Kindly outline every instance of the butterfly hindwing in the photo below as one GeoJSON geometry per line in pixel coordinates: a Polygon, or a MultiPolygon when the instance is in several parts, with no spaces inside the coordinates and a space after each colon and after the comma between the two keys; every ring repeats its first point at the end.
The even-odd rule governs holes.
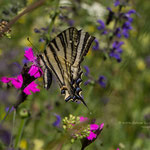
{"type": "MultiPolygon", "coordinates": [[[[58,82],[61,90],[61,94],[65,94],[65,101],[74,100],[72,101],[80,100],[85,104],[80,94],[82,90],[80,87],[80,83],[82,82],[81,74],[82,76],[82,70],[80,66],[81,62],[82,62],[84,57],[87,53],[94,39],[94,37],[89,35],[88,33],[81,30],[78,31],[75,27],[71,27],[62,32],[48,44],[43,54],[40,55],[41,62],[45,65],[47,70],[44,71],[44,75],[45,77],[48,77],[48,75],[46,76],[45,73],[49,73],[49,78],[50,78],[50,69],[57,79],[58,82]]],[[[51,82],[52,81],[48,82],[51,83],[51,82]]]]}

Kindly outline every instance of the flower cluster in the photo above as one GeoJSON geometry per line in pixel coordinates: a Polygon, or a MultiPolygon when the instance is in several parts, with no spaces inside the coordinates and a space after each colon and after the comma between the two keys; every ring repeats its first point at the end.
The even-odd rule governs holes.
{"type": "Polygon", "coordinates": [[[68,131],[71,131],[71,142],[73,142],[78,139],[83,139],[87,138],[86,139],[91,141],[95,139],[99,135],[95,133],[97,132],[95,131],[101,131],[103,129],[104,123],[103,123],[100,125],[92,123],[93,124],[89,124],[89,119],[86,117],[80,116],[82,117],[78,117],[71,115],[69,117],[65,117],[63,120],[63,128],[68,131]]]}
{"type": "Polygon", "coordinates": [[[89,83],[92,84],[97,83],[103,88],[105,88],[107,83],[107,78],[105,76],[101,75],[100,75],[98,79],[96,81],[90,74],[90,70],[88,66],[84,66],[84,68],[86,72],[85,71],[85,76],[89,78],[87,79],[89,80],[85,81],[84,85],[88,85],[89,83]]]}
{"type": "MultiPolygon", "coordinates": [[[[42,73],[43,73],[41,69],[38,64],[37,58],[38,57],[34,56],[32,48],[27,48],[24,55],[28,61],[32,63],[31,67],[30,68],[25,70],[23,67],[21,74],[20,74],[16,77],[3,77],[1,78],[1,82],[6,83],[11,83],[16,89],[20,89],[27,95],[31,95],[31,90],[33,93],[38,92],[41,90],[37,88],[38,85],[32,80],[34,80],[39,77],[41,77],[42,73]],[[25,74],[28,74],[29,74],[29,76],[27,80],[25,74]],[[29,84],[29,77],[31,77],[31,81],[29,84]],[[28,80],[28,82],[25,81],[28,80]],[[26,72],[27,70],[27,73],[26,72]]],[[[24,65],[26,66],[26,64],[24,65]]]]}
{"type": "MultiPolygon", "coordinates": [[[[125,43],[121,41],[121,38],[129,38],[129,32],[133,29],[131,25],[133,21],[132,14],[135,14],[136,12],[136,11],[132,9],[128,11],[124,12],[122,8],[127,6],[128,5],[127,2],[119,0],[115,0],[114,5],[114,6],[118,8],[116,12],[111,9],[112,8],[107,8],[107,9],[109,12],[106,22],[106,25],[102,20],[98,20],[98,25],[97,29],[99,30],[101,35],[105,35],[108,42],[106,45],[108,46],[106,47],[102,47],[101,50],[108,53],[108,55],[110,58],[114,58],[118,61],[116,62],[121,62],[121,55],[123,51],[121,47],[121,46],[125,43]],[[108,26],[112,21],[114,25],[112,29],[111,30],[108,26]]],[[[93,50],[99,50],[99,44],[98,40],[95,40],[95,45],[93,46],[93,50]]]]}

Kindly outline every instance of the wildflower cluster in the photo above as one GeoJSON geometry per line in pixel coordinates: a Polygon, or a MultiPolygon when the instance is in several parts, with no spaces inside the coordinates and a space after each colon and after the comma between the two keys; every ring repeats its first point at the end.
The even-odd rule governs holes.
{"type": "Polygon", "coordinates": [[[21,89],[21,91],[25,98],[27,95],[31,95],[31,92],[36,93],[34,92],[38,92],[41,90],[36,87],[38,86],[34,81],[35,79],[41,77],[42,73],[43,73],[40,67],[39,68],[38,60],[36,56],[34,56],[32,48],[27,48],[25,49],[25,53],[24,55],[27,60],[33,64],[29,67],[28,68],[27,64],[24,64],[24,68],[23,66],[21,73],[18,76],[14,77],[3,77],[1,78],[1,82],[9,84],[9,86],[13,85],[16,89],[21,89]]]}
{"type": "Polygon", "coordinates": [[[84,66],[84,68],[86,72],[85,71],[85,76],[89,78],[87,79],[89,80],[85,81],[84,85],[90,84],[94,84],[97,83],[103,88],[105,88],[107,83],[107,80],[105,76],[101,75],[100,75],[98,79],[95,80],[90,73],[90,70],[88,66],[84,66]]]}
{"type": "Polygon", "coordinates": [[[78,117],[71,115],[69,117],[65,117],[63,120],[63,128],[67,131],[71,131],[71,142],[73,142],[78,139],[86,139],[91,141],[97,137],[99,135],[95,133],[97,130],[102,130],[104,124],[102,123],[101,125],[93,124],[89,124],[89,119],[86,117],[78,117]]]}
{"type": "Polygon", "coordinates": [[[11,38],[10,33],[11,31],[9,27],[7,31],[3,33],[3,31],[8,24],[8,21],[3,20],[1,21],[0,22],[0,36],[4,36],[4,35],[9,38],[11,38]]]}
{"type": "Polygon", "coordinates": [[[100,32],[101,36],[102,34],[104,38],[108,39],[105,47],[100,47],[97,38],[95,41],[95,45],[93,46],[93,50],[99,50],[99,49],[106,54],[111,58],[114,58],[118,61],[116,62],[121,62],[121,55],[123,51],[122,48],[121,48],[124,43],[125,42],[121,41],[121,38],[129,38],[129,32],[133,29],[131,25],[133,21],[133,19],[131,15],[136,13],[136,11],[132,9],[127,11],[123,11],[123,8],[127,7],[128,4],[129,3],[124,0],[123,1],[119,0],[115,0],[114,5],[116,8],[117,6],[117,11],[113,11],[111,8],[107,8],[108,12],[108,16],[105,24],[104,21],[100,20],[96,21],[98,22],[98,26],[97,28],[100,32]],[[113,26],[110,30],[109,24],[110,26],[110,23],[114,25],[113,26]],[[105,38],[104,36],[105,34],[105,38]]]}

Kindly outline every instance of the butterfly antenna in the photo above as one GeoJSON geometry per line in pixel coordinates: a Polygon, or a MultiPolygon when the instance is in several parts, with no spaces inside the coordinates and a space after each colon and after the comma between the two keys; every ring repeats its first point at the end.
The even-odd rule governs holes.
{"type": "Polygon", "coordinates": [[[39,53],[39,52],[38,48],[34,45],[32,43],[29,38],[28,36],[27,39],[27,40],[34,49],[36,49],[38,53],[39,53]]]}

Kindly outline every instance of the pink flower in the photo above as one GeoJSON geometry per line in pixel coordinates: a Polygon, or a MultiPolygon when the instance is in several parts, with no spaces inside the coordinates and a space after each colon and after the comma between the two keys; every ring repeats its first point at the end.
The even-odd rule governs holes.
{"type": "MultiPolygon", "coordinates": [[[[90,124],[90,132],[89,136],[87,136],[88,141],[89,140],[92,140],[97,137],[97,133],[96,135],[95,131],[101,131],[103,129],[104,123],[103,123],[99,125],[97,124],[90,124]],[[93,131],[93,132],[92,133],[92,131],[93,131]]],[[[83,122],[88,120],[88,118],[86,117],[81,116],[80,118],[80,122],[83,122]]]]}
{"type": "Polygon", "coordinates": [[[98,136],[94,133],[90,131],[90,133],[88,137],[87,138],[88,140],[92,140],[98,136]]]}
{"type": "Polygon", "coordinates": [[[29,72],[30,76],[34,76],[36,78],[40,77],[42,72],[42,69],[39,67],[35,65],[32,65],[30,68],[28,74],[29,72]]]}
{"type": "Polygon", "coordinates": [[[23,82],[23,78],[21,74],[19,75],[15,78],[2,77],[1,80],[1,82],[5,83],[9,83],[11,80],[12,85],[16,88],[18,89],[22,87],[23,82]]]}
{"type": "Polygon", "coordinates": [[[11,80],[11,78],[6,77],[2,77],[1,80],[1,82],[5,83],[9,83],[11,80]]]}
{"type": "Polygon", "coordinates": [[[31,49],[30,47],[26,49],[25,52],[24,56],[25,56],[28,61],[29,59],[29,61],[34,63],[36,60],[37,59],[35,55],[34,57],[34,54],[32,48],[31,49]]]}
{"type": "Polygon", "coordinates": [[[88,141],[89,140],[92,140],[97,137],[97,136],[99,133],[98,134],[95,132],[100,131],[103,129],[104,123],[100,124],[102,125],[92,124],[90,124],[90,132],[89,136],[87,136],[88,141]],[[92,131],[93,131],[93,132],[92,133],[92,131]]]}
{"type": "Polygon", "coordinates": [[[85,121],[89,119],[86,117],[81,116],[80,118],[80,122],[84,122],[85,121]]]}
{"type": "Polygon", "coordinates": [[[100,126],[100,130],[102,130],[104,125],[104,124],[103,122],[100,126]]]}
{"type": "Polygon", "coordinates": [[[115,149],[118,150],[119,150],[119,148],[115,149]]]}
{"type": "Polygon", "coordinates": [[[14,78],[10,79],[13,80],[11,82],[14,86],[14,87],[18,89],[22,87],[23,82],[23,78],[21,74],[16,77],[18,78],[14,78]]]}
{"type": "Polygon", "coordinates": [[[90,130],[97,130],[99,127],[99,125],[95,124],[90,124],[90,130]]]}
{"type": "Polygon", "coordinates": [[[30,95],[31,95],[31,90],[34,94],[36,92],[40,92],[40,89],[36,88],[38,86],[34,81],[30,83],[23,91],[25,94],[30,95]]]}
{"type": "Polygon", "coordinates": [[[25,56],[27,60],[33,63],[31,67],[31,69],[30,67],[28,74],[29,72],[30,76],[34,76],[36,78],[40,77],[43,73],[42,69],[40,68],[38,64],[37,57],[35,56],[34,55],[32,48],[30,48],[30,47],[26,49],[25,52],[24,56],[25,56]]]}
{"type": "MultiPolygon", "coordinates": [[[[3,77],[1,78],[1,82],[5,83],[9,83],[11,81],[12,84],[15,88],[20,89],[22,86],[23,82],[23,78],[21,74],[19,75],[15,78],[11,78],[3,77]]],[[[26,87],[25,88],[23,91],[26,95],[31,95],[31,90],[33,93],[38,92],[41,90],[35,87],[39,86],[37,84],[36,85],[34,81],[32,82],[26,87]]]]}

